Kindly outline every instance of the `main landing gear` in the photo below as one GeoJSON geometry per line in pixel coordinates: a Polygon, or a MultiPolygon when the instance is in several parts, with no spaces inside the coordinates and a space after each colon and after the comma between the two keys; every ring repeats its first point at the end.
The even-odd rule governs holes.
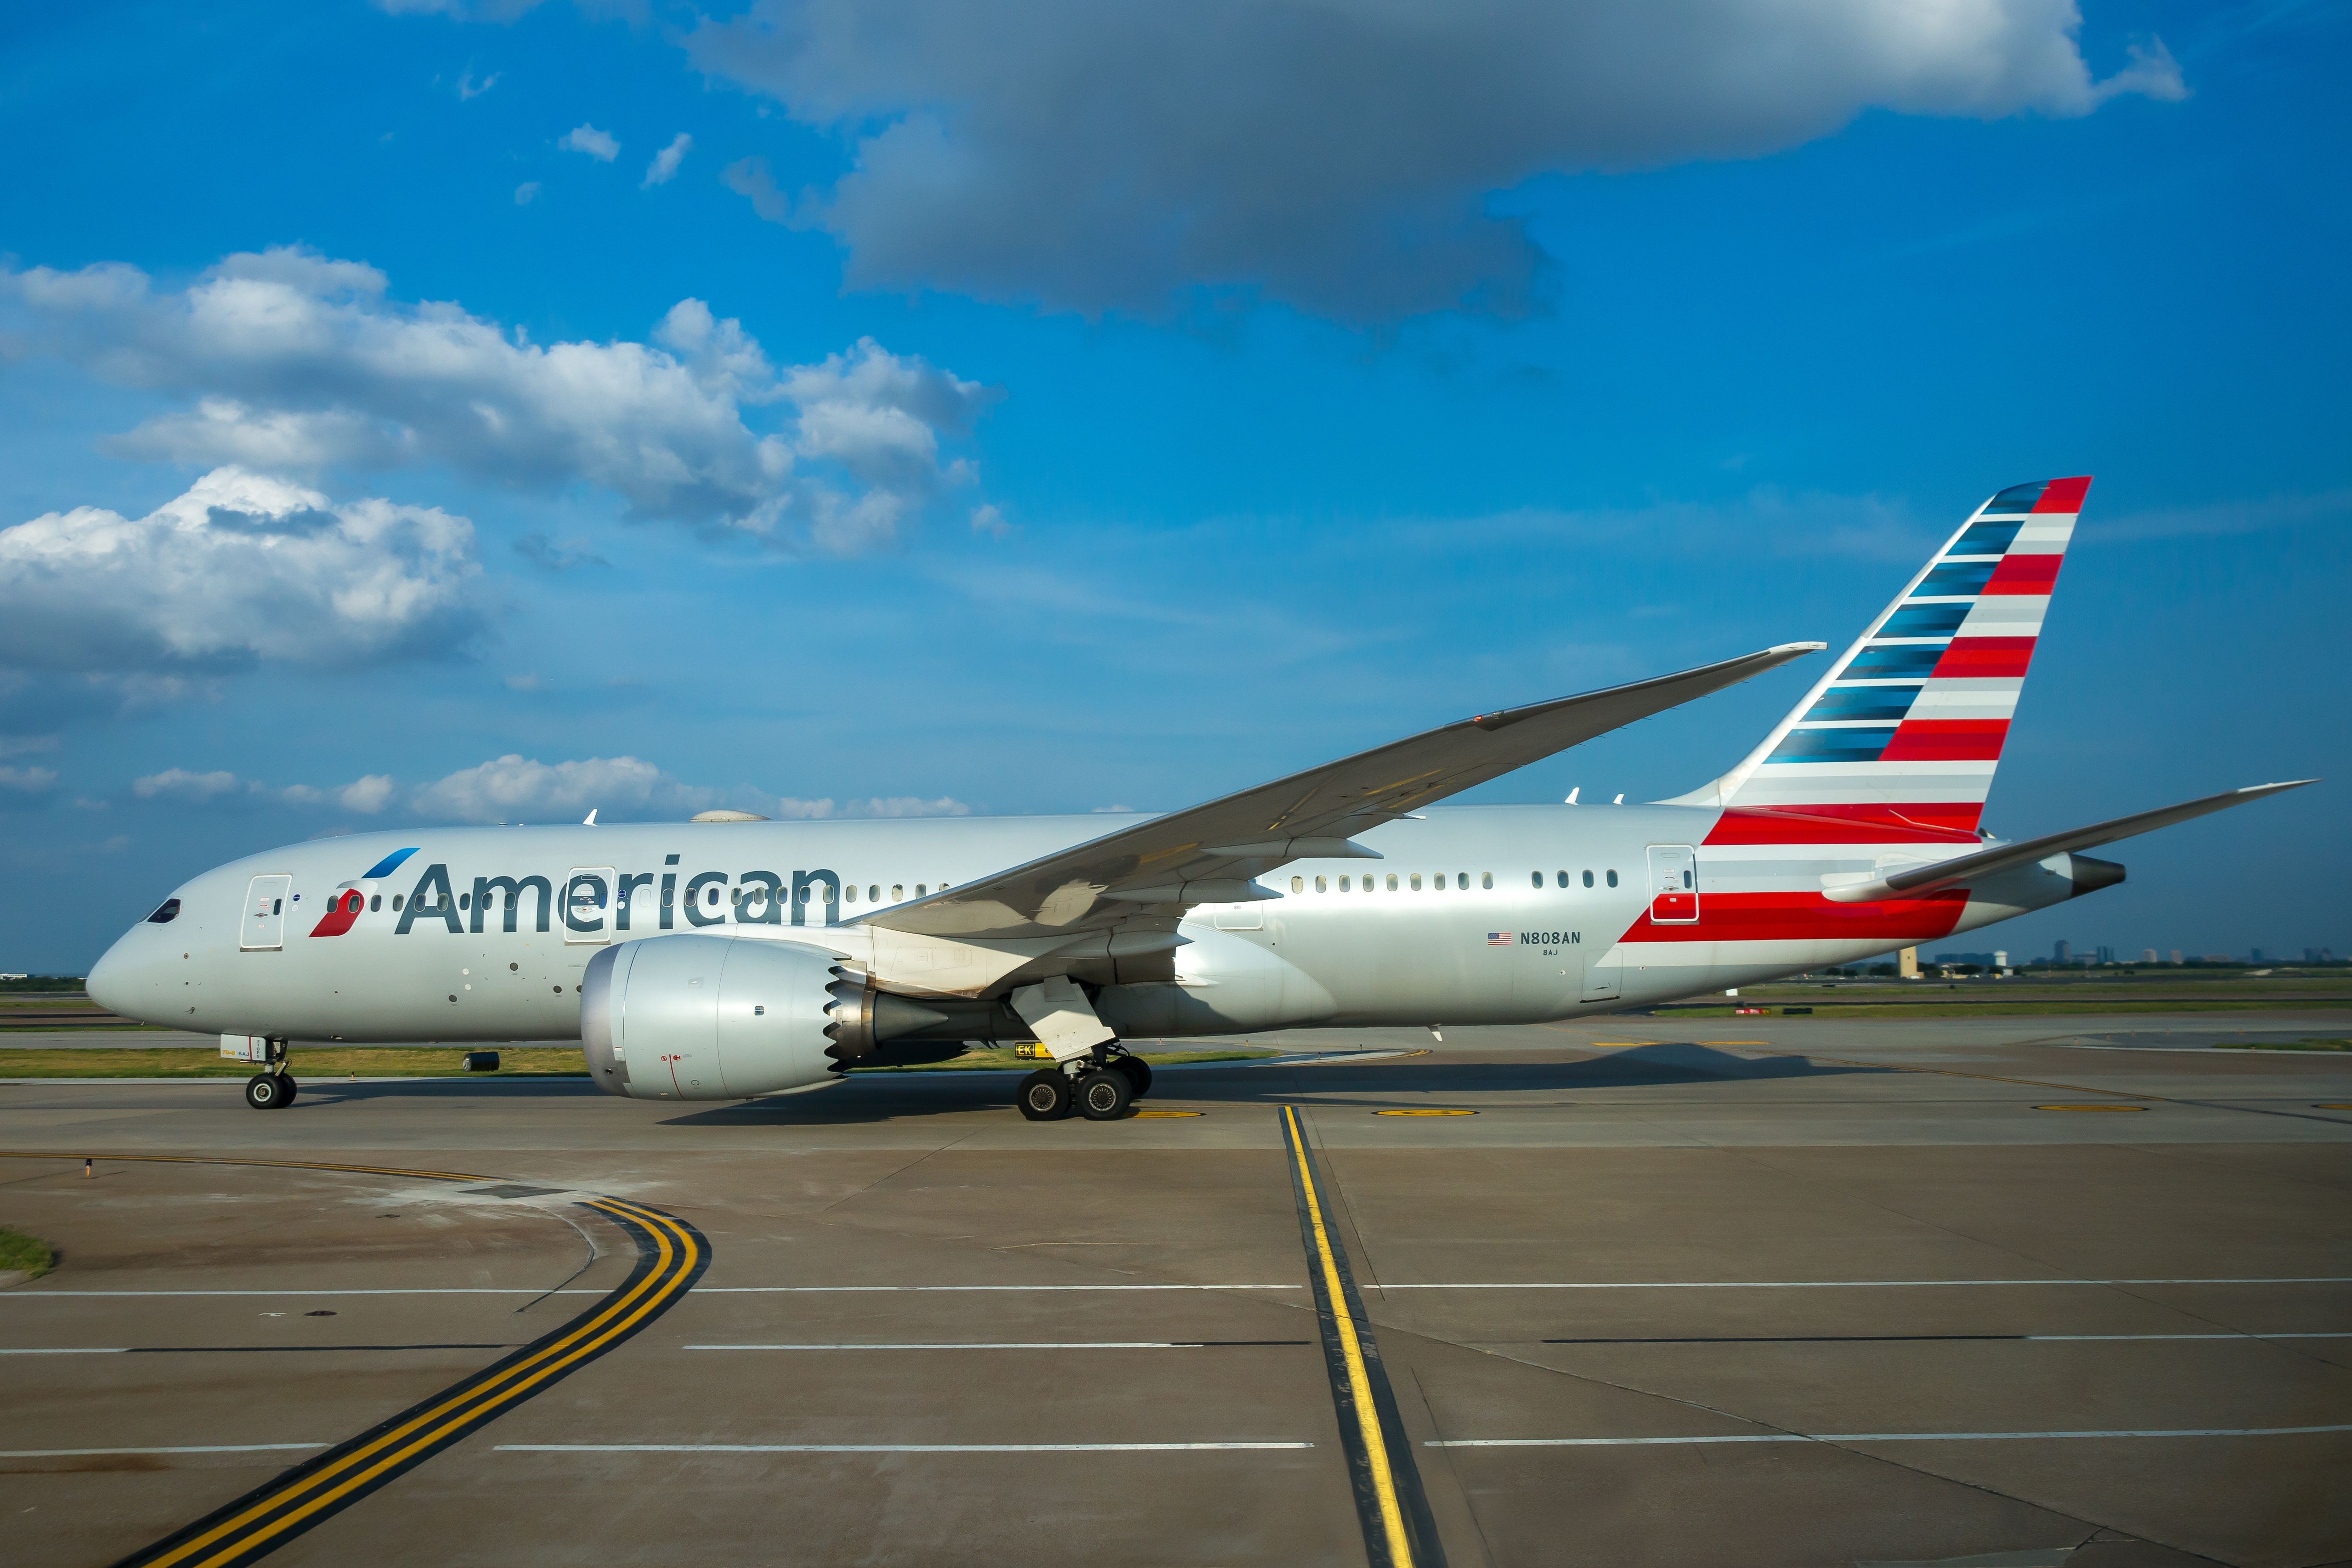
{"type": "Polygon", "coordinates": [[[1021,1084],[1017,1102],[1024,1117],[1034,1121],[1060,1120],[1075,1110],[1088,1120],[1115,1121],[1128,1114],[1132,1101],[1149,1092],[1152,1075],[1149,1065],[1113,1043],[1028,1076],[1021,1084]]]}
{"type": "Polygon", "coordinates": [[[282,1109],[292,1104],[299,1092],[299,1084],[288,1068],[286,1045],[282,1039],[270,1039],[267,1045],[268,1068],[247,1079],[243,1095],[249,1107],[263,1110],[282,1109]]]}

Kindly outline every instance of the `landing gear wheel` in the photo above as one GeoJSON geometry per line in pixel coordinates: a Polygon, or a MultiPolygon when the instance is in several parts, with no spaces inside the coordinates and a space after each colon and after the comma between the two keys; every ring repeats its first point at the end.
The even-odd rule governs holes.
{"type": "Polygon", "coordinates": [[[1020,1087],[1017,1102],[1024,1117],[1033,1121],[1055,1121],[1067,1117],[1071,1109],[1071,1092],[1067,1078],[1058,1070],[1047,1069],[1033,1073],[1024,1078],[1020,1087]]]}
{"type": "Polygon", "coordinates": [[[1099,1121],[1115,1120],[1126,1114],[1133,1096],[1132,1081],[1127,1073],[1108,1068],[1096,1068],[1082,1075],[1076,1087],[1075,1100],[1086,1119],[1099,1121]]]}
{"type": "Polygon", "coordinates": [[[268,1073],[258,1073],[249,1079],[245,1088],[245,1098],[249,1107],[263,1110],[281,1108],[290,1097],[278,1077],[268,1073]]]}
{"type": "Polygon", "coordinates": [[[282,1090],[281,1106],[290,1106],[299,1095],[299,1084],[290,1073],[281,1072],[278,1077],[282,1090]]]}
{"type": "Polygon", "coordinates": [[[1149,1064],[1133,1056],[1122,1056],[1113,1059],[1109,1066],[1126,1076],[1130,1082],[1132,1098],[1139,1100],[1149,1093],[1152,1080],[1152,1071],[1149,1064]]]}

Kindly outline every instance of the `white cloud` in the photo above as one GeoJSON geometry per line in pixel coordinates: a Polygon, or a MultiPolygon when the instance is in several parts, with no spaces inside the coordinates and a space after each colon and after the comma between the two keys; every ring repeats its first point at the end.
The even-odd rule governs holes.
{"type": "Polygon", "coordinates": [[[819,363],[777,370],[740,323],[689,298],[669,310],[646,342],[535,343],[452,304],[388,300],[384,276],[366,265],[281,249],[229,257],[183,291],[159,291],[139,269],[117,264],[0,274],[0,305],[13,298],[25,344],[67,357],[108,381],[187,396],[194,405],[156,417],[113,443],[125,455],[193,463],[230,462],[306,473],[331,465],[444,464],[497,482],[551,492],[584,480],[619,494],[635,516],[739,526],[779,545],[847,552],[890,543],[906,516],[971,477],[969,464],[942,456],[942,438],[965,437],[995,393],[866,340],[819,363]],[[774,408],[754,429],[747,412],[774,408]]]}
{"type": "Polygon", "coordinates": [[[556,142],[559,148],[584,153],[602,162],[610,163],[616,159],[621,146],[615,138],[588,123],[583,123],[567,133],[556,142]]]}
{"type": "Polygon", "coordinates": [[[27,795],[43,793],[56,786],[58,775],[54,770],[38,767],[20,767],[10,765],[0,765],[0,789],[27,795]]]}
{"type": "Polygon", "coordinates": [[[181,674],[273,660],[326,667],[455,651],[480,626],[474,595],[478,573],[470,522],[439,510],[369,499],[338,505],[316,491],[229,466],[203,476],[184,493],[136,520],[95,506],[49,513],[0,531],[0,671],[143,677],[151,685],[124,688],[124,699],[182,696],[181,674]]]}
{"type": "Polygon", "coordinates": [[[680,132],[671,142],[658,152],[648,165],[640,186],[646,188],[665,184],[674,177],[692,145],[691,135],[680,132]]]}
{"type": "Polygon", "coordinates": [[[984,504],[972,510],[970,516],[971,526],[974,532],[993,539],[1002,539],[1012,531],[1012,525],[1006,521],[1001,509],[994,504],[984,504]]]}
{"type": "Polygon", "coordinates": [[[365,775],[335,793],[337,801],[346,808],[364,814],[373,815],[382,810],[391,798],[395,787],[394,782],[388,774],[365,775]]]}
{"type": "Polygon", "coordinates": [[[1866,110],[1989,120],[2020,113],[2079,116],[2120,93],[2177,100],[2187,89],[2159,40],[2136,45],[2123,71],[2095,81],[2078,47],[2075,0],[1952,0],[1895,6],[1880,0],[1497,0],[1472,6],[1422,0],[1343,7],[1306,0],[1171,7],[1131,0],[758,0],[739,16],[702,21],[687,41],[698,68],[773,96],[794,120],[854,138],[851,171],[827,190],[788,204],[761,162],[733,164],[726,178],[770,219],[821,226],[846,244],[853,287],[939,287],[1076,310],[1154,309],[1192,285],[1255,289],[1347,319],[1383,319],[1466,303],[1511,311],[1527,306],[1537,257],[1520,221],[1488,211],[1487,196],[1547,174],[1640,170],[1689,160],[1752,157],[1832,133],[1866,110]]]}
{"type": "Polygon", "coordinates": [[[514,203],[519,205],[528,205],[536,199],[542,188],[541,182],[530,181],[522,183],[516,187],[513,196],[514,203]]]}
{"type": "Polygon", "coordinates": [[[223,770],[199,773],[176,767],[137,779],[132,785],[133,794],[142,799],[168,796],[203,802],[247,788],[232,772],[223,770]]]}
{"type": "Polygon", "coordinates": [[[501,73],[492,72],[478,83],[469,69],[461,76],[456,90],[461,100],[469,100],[487,93],[494,88],[500,79],[501,73]]]}
{"type": "MultiPolygon", "coordinates": [[[[133,796],[249,810],[274,805],[342,809],[373,816],[394,808],[404,819],[482,823],[577,820],[593,808],[605,820],[684,818],[719,806],[744,810],[776,819],[900,818],[968,816],[972,808],[951,797],[892,796],[845,800],[780,797],[746,785],[723,788],[688,784],[646,761],[628,755],[546,763],[510,753],[415,787],[404,787],[390,774],[368,774],[342,786],[271,785],[223,770],[200,773],[176,767],[137,779],[131,787],[133,796]]],[[[0,768],[0,789],[43,792],[57,782],[50,770],[0,768]]]]}

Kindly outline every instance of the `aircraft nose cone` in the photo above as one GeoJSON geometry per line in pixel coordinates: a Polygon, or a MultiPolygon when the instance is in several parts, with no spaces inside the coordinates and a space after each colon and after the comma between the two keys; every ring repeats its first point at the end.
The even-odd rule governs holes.
{"type": "Polygon", "coordinates": [[[145,932],[136,928],[112,944],[92,967],[84,982],[91,999],[109,1011],[125,1017],[145,1019],[153,990],[153,963],[139,953],[145,932]]]}

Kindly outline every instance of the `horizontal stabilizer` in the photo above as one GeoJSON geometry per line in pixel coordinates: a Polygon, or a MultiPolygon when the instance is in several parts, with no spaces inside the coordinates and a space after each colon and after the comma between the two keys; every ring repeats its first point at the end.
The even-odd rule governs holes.
{"type": "Polygon", "coordinates": [[[1826,889],[1823,897],[1835,903],[1861,903],[1915,897],[1980,880],[1995,874],[2068,852],[2089,849],[2316,782],[2307,779],[2250,786],[2081,828],[2010,845],[2000,846],[1938,863],[1918,867],[1859,884],[1826,889]]]}

